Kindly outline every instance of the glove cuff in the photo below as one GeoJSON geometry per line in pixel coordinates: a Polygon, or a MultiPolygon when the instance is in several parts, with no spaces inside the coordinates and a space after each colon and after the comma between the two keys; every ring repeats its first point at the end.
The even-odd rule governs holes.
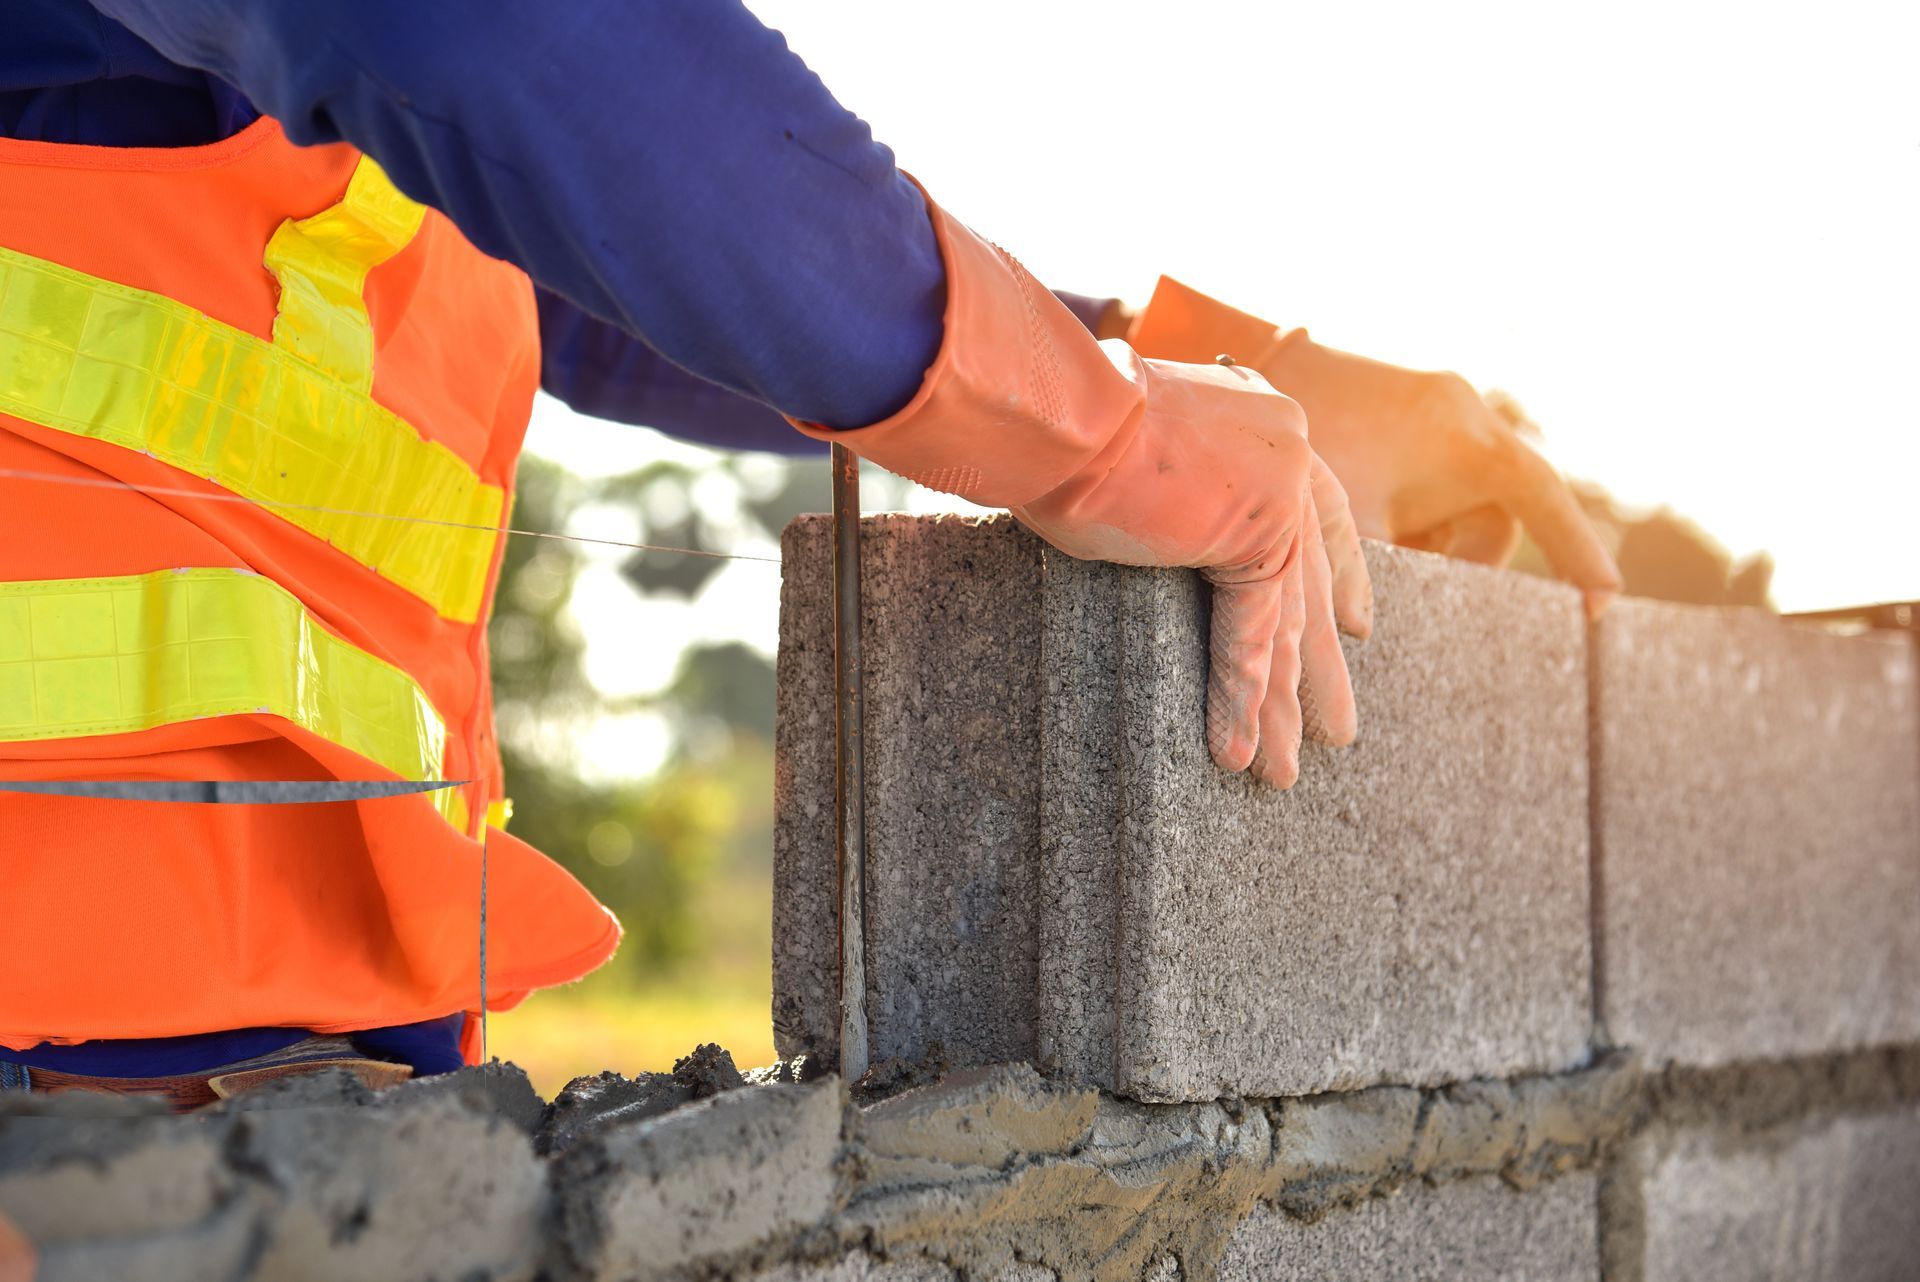
{"type": "Polygon", "coordinates": [[[803,434],[845,445],[861,456],[920,484],[990,506],[1015,507],[1053,491],[1136,423],[1146,398],[1137,360],[1123,342],[1097,343],[1070,311],[1012,257],[974,233],[928,198],[928,210],[946,270],[947,295],[942,346],[913,400],[892,416],[868,427],[836,429],[789,418],[803,434]]]}
{"type": "Polygon", "coordinates": [[[1283,345],[1306,339],[1305,328],[1282,330],[1270,322],[1237,309],[1166,276],[1161,276],[1146,307],[1135,318],[1128,333],[1129,344],[1144,357],[1194,364],[1211,363],[1221,354],[1232,356],[1236,362],[1264,372],[1283,345]]]}

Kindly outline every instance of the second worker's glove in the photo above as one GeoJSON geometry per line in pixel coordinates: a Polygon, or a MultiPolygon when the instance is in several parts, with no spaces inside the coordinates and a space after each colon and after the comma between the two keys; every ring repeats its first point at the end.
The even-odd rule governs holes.
{"type": "Polygon", "coordinates": [[[918,483],[991,506],[1005,506],[1050,544],[1072,556],[1138,565],[1197,567],[1214,587],[1207,717],[1208,748],[1219,765],[1285,788],[1297,777],[1304,683],[1314,736],[1339,745],[1354,739],[1357,715],[1335,624],[1362,636],[1371,629],[1371,589],[1343,489],[1310,448],[1304,412],[1251,369],[1147,360],[1120,341],[1096,343],[1070,312],[1013,259],[928,201],[946,268],[948,292],[942,348],[912,402],[884,421],[854,430],[795,424],[918,483]]]}
{"type": "Polygon", "coordinates": [[[1314,342],[1304,329],[1282,329],[1163,276],[1150,302],[1131,324],[1128,340],[1142,353],[1179,360],[1206,359],[1224,352],[1249,365],[1302,404],[1311,420],[1317,449],[1346,486],[1358,528],[1364,535],[1500,566],[1512,556],[1524,526],[1561,576],[1585,592],[1590,613],[1597,614],[1622,585],[1611,557],[1571,491],[1549,464],[1465,380],[1451,374],[1409,370],[1332,349],[1314,342]]]}

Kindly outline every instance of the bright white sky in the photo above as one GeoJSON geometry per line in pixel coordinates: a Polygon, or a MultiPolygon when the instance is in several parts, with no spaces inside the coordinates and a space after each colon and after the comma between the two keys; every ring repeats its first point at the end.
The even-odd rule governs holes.
{"type": "MultiPolygon", "coordinates": [[[[1513,393],[1545,429],[1555,462],[1637,503],[1669,503],[1739,552],[1772,550],[1784,609],[1920,596],[1920,556],[1914,556],[1920,420],[1913,391],[1920,339],[1920,8],[1908,3],[1424,3],[1084,3],[984,0],[939,8],[877,0],[748,0],[950,210],[1016,252],[1049,285],[1142,301],[1163,271],[1278,322],[1308,324],[1319,340],[1406,365],[1448,368],[1513,393]]],[[[747,619],[748,573],[771,601],[774,574],[742,566],[703,615],[710,630],[771,641],[770,623],[747,619]]],[[[549,405],[531,445],[577,464],[604,451],[568,448],[562,438],[610,443],[549,405]]]]}

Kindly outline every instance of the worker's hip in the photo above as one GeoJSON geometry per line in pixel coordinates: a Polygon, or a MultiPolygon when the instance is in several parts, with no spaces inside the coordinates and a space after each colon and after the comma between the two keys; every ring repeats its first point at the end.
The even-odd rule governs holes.
{"type": "Polygon", "coordinates": [[[73,1091],[159,1098],[174,1112],[189,1112],[278,1080],[338,1069],[349,1073],[373,1090],[408,1080],[414,1072],[409,1065],[366,1058],[359,1054],[349,1039],[335,1036],[312,1036],[273,1053],[193,1073],[148,1077],[90,1075],[35,1068],[0,1057],[0,1091],[22,1091],[50,1095],[73,1091]]]}

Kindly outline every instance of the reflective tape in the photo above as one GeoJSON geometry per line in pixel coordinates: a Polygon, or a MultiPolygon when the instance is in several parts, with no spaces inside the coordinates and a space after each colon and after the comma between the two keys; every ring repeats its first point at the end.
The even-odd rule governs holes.
{"type": "Polygon", "coordinates": [[[505,502],[502,488],[485,484],[463,460],[373,400],[364,390],[338,380],[301,355],[227,325],[167,297],[110,282],[14,251],[0,248],[0,411],[46,427],[139,450],[258,503],[428,603],[442,616],[467,624],[478,619],[505,502]]]}
{"type": "Polygon", "coordinates": [[[418,231],[425,209],[399,192],[372,158],[361,157],[341,202],[309,218],[284,221],[267,246],[263,262],[279,283],[281,291],[273,331],[274,345],[287,349],[364,395],[372,389],[374,335],[363,295],[366,273],[404,248],[418,231]]]}
{"type": "MultiPolygon", "coordinates": [[[[132,732],[204,717],[253,713],[275,715],[379,765],[404,780],[441,779],[446,727],[422,689],[406,673],[324,630],[291,593],[263,576],[232,568],[194,568],[123,577],[0,583],[0,741],[28,741],[132,732]]],[[[450,822],[457,788],[429,793],[450,822]]]]}

